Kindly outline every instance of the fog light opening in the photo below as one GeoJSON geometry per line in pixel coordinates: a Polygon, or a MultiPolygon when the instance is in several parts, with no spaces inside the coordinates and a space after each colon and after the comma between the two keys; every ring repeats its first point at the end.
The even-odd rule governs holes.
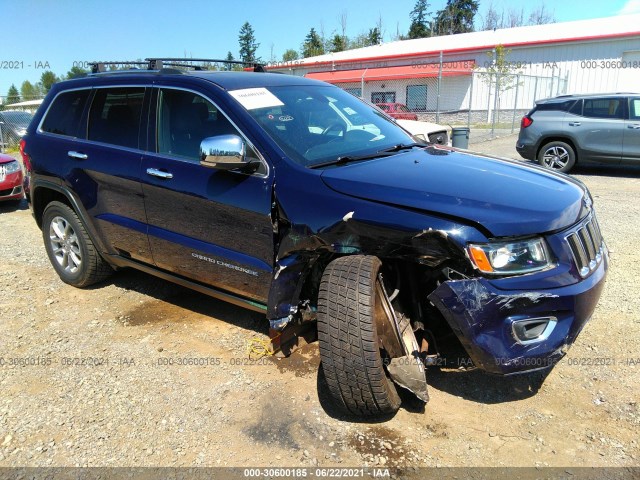
{"type": "Polygon", "coordinates": [[[550,335],[554,329],[557,323],[557,318],[553,317],[544,317],[540,318],[517,320],[512,323],[512,329],[514,337],[518,343],[525,345],[533,343],[537,343],[546,340],[550,335]]]}

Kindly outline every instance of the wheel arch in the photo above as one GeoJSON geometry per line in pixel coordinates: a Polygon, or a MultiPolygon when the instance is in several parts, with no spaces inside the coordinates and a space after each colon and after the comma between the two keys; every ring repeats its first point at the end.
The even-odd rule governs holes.
{"type": "Polygon", "coordinates": [[[73,209],[83,223],[84,226],[94,245],[96,245],[101,253],[106,252],[106,249],[91,221],[89,221],[90,217],[78,199],[73,194],[63,187],[52,182],[39,180],[32,185],[31,192],[31,203],[33,215],[39,228],[42,229],[42,223],[44,211],[49,204],[54,201],[58,201],[73,209]]]}

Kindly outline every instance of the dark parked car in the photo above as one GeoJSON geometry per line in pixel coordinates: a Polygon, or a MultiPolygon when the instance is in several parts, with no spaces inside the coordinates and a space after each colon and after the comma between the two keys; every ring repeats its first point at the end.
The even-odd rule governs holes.
{"type": "Polygon", "coordinates": [[[21,165],[17,160],[10,156],[4,154],[0,154],[0,201],[20,201],[23,197],[23,174],[21,165]]]}
{"type": "Polygon", "coordinates": [[[399,387],[427,401],[426,366],[457,366],[444,348],[456,338],[472,364],[494,374],[510,374],[551,367],[564,355],[594,311],[604,283],[609,259],[587,188],[577,180],[512,161],[479,156],[438,145],[415,143],[409,133],[376,109],[333,85],[300,77],[267,73],[186,71],[162,68],[163,59],[152,59],[148,69],[99,73],[55,84],[23,137],[23,158],[31,173],[31,207],[53,267],[64,282],[81,288],[106,279],[115,268],[133,267],[266,315],[274,351],[285,356],[301,344],[318,339],[325,380],[336,403],[352,414],[371,416],[394,412],[400,407],[399,387]]]}
{"type": "Polygon", "coordinates": [[[390,116],[397,119],[410,120],[418,120],[418,117],[416,113],[410,111],[406,105],[399,103],[378,103],[375,105],[381,109],[390,116]]]}
{"type": "Polygon", "coordinates": [[[5,146],[17,146],[21,137],[26,133],[26,130],[33,117],[31,113],[23,111],[11,110],[0,111],[0,142],[5,146]]]}
{"type": "Polygon", "coordinates": [[[568,172],[577,164],[640,165],[640,94],[613,93],[594,95],[565,95],[536,102],[536,106],[522,119],[520,132],[516,148],[523,158],[538,161],[543,167],[562,172],[568,172]]]}

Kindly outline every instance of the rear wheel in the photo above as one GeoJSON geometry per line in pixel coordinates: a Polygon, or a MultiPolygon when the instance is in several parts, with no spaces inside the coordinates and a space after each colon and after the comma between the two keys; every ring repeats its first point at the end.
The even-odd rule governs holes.
{"type": "Polygon", "coordinates": [[[81,221],[73,209],[63,203],[55,201],[46,206],[43,216],[42,232],[46,251],[53,266],[63,282],[78,287],[86,287],[107,278],[113,271],[96,250],[81,221]]]}
{"type": "Polygon", "coordinates": [[[565,173],[571,170],[575,164],[575,153],[573,148],[565,142],[557,141],[552,141],[543,146],[538,155],[539,164],[544,167],[549,169],[565,173]]]}
{"type": "Polygon", "coordinates": [[[381,291],[383,287],[379,274],[381,263],[377,257],[357,255],[339,258],[331,262],[324,271],[320,285],[318,301],[318,337],[323,370],[332,397],[346,412],[361,416],[376,416],[397,412],[401,402],[395,386],[386,374],[377,329],[378,317],[385,314],[386,309],[391,308],[381,291]]]}

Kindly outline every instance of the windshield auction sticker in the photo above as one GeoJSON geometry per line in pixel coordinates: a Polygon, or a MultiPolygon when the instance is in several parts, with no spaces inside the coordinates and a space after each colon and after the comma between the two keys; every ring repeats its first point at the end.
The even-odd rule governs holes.
{"type": "Polygon", "coordinates": [[[285,105],[279,99],[265,88],[250,88],[244,89],[230,91],[229,94],[237,100],[248,110],[280,106],[285,105]]]}

